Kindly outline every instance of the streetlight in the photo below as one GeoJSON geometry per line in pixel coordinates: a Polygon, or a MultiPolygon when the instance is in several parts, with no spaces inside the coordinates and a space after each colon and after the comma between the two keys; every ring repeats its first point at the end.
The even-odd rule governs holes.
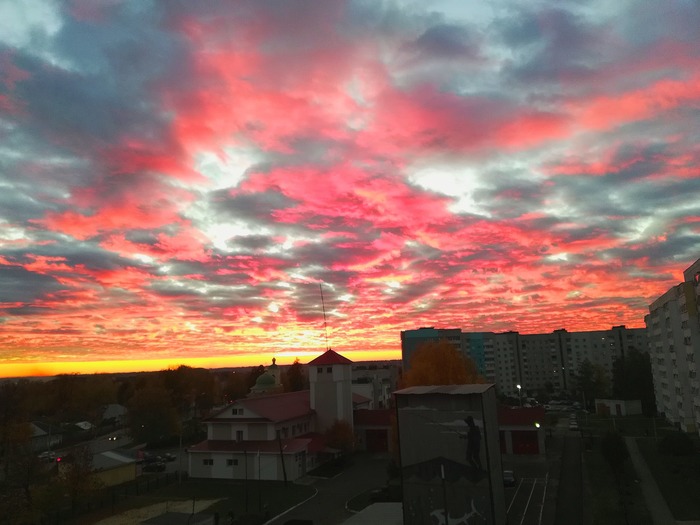
{"type": "Polygon", "coordinates": [[[516,385],[516,386],[518,390],[518,394],[519,398],[520,407],[522,407],[522,398],[521,394],[522,386],[519,384],[516,385]]]}

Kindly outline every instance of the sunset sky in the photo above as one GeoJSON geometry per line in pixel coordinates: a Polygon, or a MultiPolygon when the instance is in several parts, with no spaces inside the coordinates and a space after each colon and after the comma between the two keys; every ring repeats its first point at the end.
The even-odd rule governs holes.
{"type": "Polygon", "coordinates": [[[0,0],[0,375],[155,369],[186,363],[204,366],[235,366],[309,359],[327,348],[319,284],[323,283],[329,346],[352,359],[400,358],[400,331],[425,326],[528,333],[609,329],[613,324],[641,327],[650,302],[682,279],[682,271],[700,256],[700,5],[695,0],[503,1],[258,0],[229,2],[0,0]]]}

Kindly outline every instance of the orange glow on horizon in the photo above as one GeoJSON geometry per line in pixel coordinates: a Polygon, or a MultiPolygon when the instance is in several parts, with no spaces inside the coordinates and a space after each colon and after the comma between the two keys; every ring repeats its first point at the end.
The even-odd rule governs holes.
{"type": "MultiPolygon", "coordinates": [[[[91,361],[49,362],[39,363],[35,362],[4,364],[0,365],[0,378],[39,377],[49,377],[61,374],[84,374],[147,372],[176,368],[183,365],[199,368],[226,368],[251,367],[259,365],[267,365],[271,363],[272,358],[276,358],[279,365],[283,366],[292,364],[297,357],[303,365],[323,352],[317,351],[287,351],[276,353],[263,353],[252,355],[230,356],[215,356],[204,358],[186,358],[176,357],[164,359],[140,360],[113,360],[91,361]]],[[[354,362],[367,361],[401,360],[400,352],[354,351],[338,352],[354,362]]]]}

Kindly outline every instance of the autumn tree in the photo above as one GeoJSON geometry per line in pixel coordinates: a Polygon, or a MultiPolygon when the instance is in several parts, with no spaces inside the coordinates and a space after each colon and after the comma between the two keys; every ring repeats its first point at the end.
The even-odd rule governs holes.
{"type": "Polygon", "coordinates": [[[257,380],[261,375],[265,373],[265,369],[264,365],[258,365],[258,366],[251,368],[249,372],[246,377],[246,386],[247,388],[246,393],[250,391],[251,388],[255,386],[257,380]]]}
{"type": "Polygon", "coordinates": [[[31,484],[36,481],[37,465],[37,459],[31,448],[31,428],[24,405],[24,390],[21,384],[8,382],[0,385],[0,456],[2,467],[2,474],[0,474],[0,523],[4,516],[15,516],[30,523],[31,499],[31,484]]]}
{"type": "Polygon", "coordinates": [[[60,482],[63,487],[65,492],[69,497],[73,508],[85,501],[92,495],[94,491],[101,487],[101,483],[93,475],[93,454],[89,445],[85,444],[73,448],[67,456],[60,461],[59,476],[60,482]]]}
{"type": "Polygon", "coordinates": [[[326,446],[340,450],[344,454],[351,452],[354,448],[355,443],[355,439],[351,425],[345,421],[336,419],[333,424],[329,427],[325,433],[326,446]]]}
{"type": "Polygon", "coordinates": [[[309,381],[304,371],[303,366],[297,357],[292,365],[291,364],[283,374],[282,381],[285,392],[292,392],[304,390],[309,388],[309,381]]]}
{"type": "Polygon", "coordinates": [[[585,396],[587,408],[593,406],[595,398],[604,398],[608,396],[609,392],[609,381],[604,369],[601,365],[595,364],[585,358],[580,364],[578,373],[576,377],[576,385],[579,392],[585,396]]]}
{"type": "Polygon", "coordinates": [[[201,368],[194,368],[181,364],[178,368],[165,370],[160,373],[165,387],[170,393],[174,407],[183,414],[192,406],[195,410],[195,415],[200,415],[208,410],[213,406],[216,395],[216,386],[213,374],[209,370],[201,368]]]}
{"type": "Polygon", "coordinates": [[[643,415],[654,416],[656,412],[656,406],[650,358],[648,353],[642,352],[632,347],[626,355],[618,358],[613,362],[612,383],[612,393],[614,398],[630,400],[638,398],[641,402],[643,415]]]}
{"type": "Polygon", "coordinates": [[[484,379],[479,375],[475,364],[472,359],[466,357],[460,352],[446,339],[434,342],[427,342],[420,345],[410,358],[408,370],[405,371],[401,381],[401,387],[436,385],[455,385],[479,383],[484,383],[484,379]]]}

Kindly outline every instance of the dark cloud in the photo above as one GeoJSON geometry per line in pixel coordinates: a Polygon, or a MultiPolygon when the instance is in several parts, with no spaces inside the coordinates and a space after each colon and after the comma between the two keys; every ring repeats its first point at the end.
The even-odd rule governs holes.
{"type": "Polygon", "coordinates": [[[605,44],[605,27],[599,27],[570,11],[563,9],[546,9],[535,12],[519,12],[511,18],[498,21],[495,27],[499,28],[505,43],[516,53],[523,53],[522,61],[513,62],[510,68],[510,74],[520,82],[560,82],[564,80],[572,83],[583,78],[589,77],[608,56],[605,44]]]}
{"type": "Polygon", "coordinates": [[[426,30],[408,46],[409,49],[422,55],[429,57],[450,59],[454,58],[469,59],[475,59],[478,55],[478,49],[466,27],[452,24],[439,24],[431,27],[426,30]]]}
{"type": "Polygon", "coordinates": [[[269,191],[258,193],[232,193],[227,190],[220,190],[209,195],[214,211],[231,217],[258,221],[262,224],[275,222],[275,212],[294,207],[295,201],[278,192],[269,191]]]}
{"type": "Polygon", "coordinates": [[[0,266],[0,303],[31,303],[48,295],[66,289],[59,281],[48,275],[44,275],[29,271],[20,266],[0,266]]]}

